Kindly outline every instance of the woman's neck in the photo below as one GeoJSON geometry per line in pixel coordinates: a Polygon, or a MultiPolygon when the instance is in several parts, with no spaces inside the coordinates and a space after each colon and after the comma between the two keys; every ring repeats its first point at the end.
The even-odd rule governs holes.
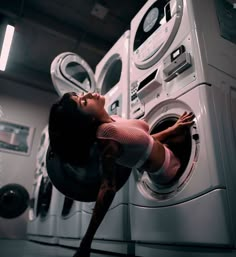
{"type": "Polygon", "coordinates": [[[104,112],[102,116],[101,114],[101,119],[99,120],[103,123],[108,123],[116,121],[105,111],[104,112]]]}

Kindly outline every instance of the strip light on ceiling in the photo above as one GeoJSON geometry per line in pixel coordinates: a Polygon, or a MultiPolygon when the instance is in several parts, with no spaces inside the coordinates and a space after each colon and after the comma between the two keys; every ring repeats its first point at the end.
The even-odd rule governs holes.
{"type": "Polygon", "coordinates": [[[5,71],[6,66],[10,50],[13,37],[14,33],[15,27],[11,25],[7,25],[5,35],[1,52],[0,59],[0,70],[5,71]]]}

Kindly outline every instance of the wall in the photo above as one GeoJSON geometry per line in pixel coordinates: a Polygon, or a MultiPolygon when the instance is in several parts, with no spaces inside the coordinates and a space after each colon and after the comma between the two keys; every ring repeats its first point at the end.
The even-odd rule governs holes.
{"type": "MultiPolygon", "coordinates": [[[[48,115],[51,104],[57,99],[57,95],[48,92],[22,85],[16,83],[5,79],[0,79],[0,106],[3,113],[2,120],[10,121],[35,128],[32,147],[30,155],[26,156],[13,153],[0,152],[0,187],[10,183],[18,183],[25,187],[30,195],[31,195],[32,186],[34,175],[36,156],[41,133],[48,121],[48,115]]],[[[23,239],[26,235],[26,227],[28,216],[28,210],[19,217],[14,219],[8,219],[0,218],[0,238],[14,238],[23,239]]]]}

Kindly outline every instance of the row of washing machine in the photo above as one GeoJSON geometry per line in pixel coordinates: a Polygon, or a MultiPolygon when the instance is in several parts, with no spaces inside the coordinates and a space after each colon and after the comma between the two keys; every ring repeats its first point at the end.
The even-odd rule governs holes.
{"type": "MultiPolygon", "coordinates": [[[[131,21],[130,30],[126,31],[99,63],[94,74],[89,65],[76,54],[68,52],[60,55],[52,62],[51,70],[53,83],[59,95],[68,91],[87,92],[98,92],[107,96],[106,106],[108,113],[134,119],[144,119],[150,124],[150,133],[157,132],[172,125],[184,111],[193,112],[195,116],[195,123],[188,134],[179,154],[182,164],[178,175],[173,183],[163,186],[144,173],[134,169],[125,187],[119,191],[94,240],[93,248],[125,253],[134,253],[138,256],[146,257],[159,255],[167,257],[172,256],[236,256],[236,208],[234,202],[236,195],[236,158],[236,123],[234,117],[236,109],[236,12],[231,2],[224,0],[148,0],[131,21]]],[[[56,232],[45,237],[48,243],[50,237],[64,244],[75,244],[74,238],[81,238],[90,219],[94,203],[78,203],[66,198],[54,189],[55,198],[62,205],[51,211],[51,219],[58,224],[56,232]],[[75,211],[69,212],[70,207],[75,211]]],[[[43,164],[38,168],[37,176],[44,179],[43,164]]],[[[36,186],[35,192],[41,190],[36,186]]],[[[50,225],[46,223],[48,230],[50,225]]],[[[77,246],[80,240],[76,240],[77,246]]]]}
{"type": "MultiPolygon", "coordinates": [[[[57,190],[50,180],[47,170],[46,163],[46,159],[49,143],[48,130],[48,126],[46,126],[42,133],[37,156],[35,175],[30,203],[27,233],[29,240],[51,244],[57,244],[65,246],[78,247],[82,237],[86,231],[88,225],[92,214],[95,202],[79,202],[67,197],[57,190]]],[[[94,249],[123,253],[132,253],[131,247],[130,236],[127,228],[129,227],[128,214],[128,183],[127,182],[123,188],[117,194],[106,216],[105,222],[102,223],[96,234],[93,246],[94,249]]]]}
{"type": "MultiPolygon", "coordinates": [[[[47,173],[46,160],[49,143],[48,130],[48,126],[46,126],[42,133],[41,140],[38,151],[36,164],[35,181],[33,188],[27,235],[30,240],[53,244],[75,247],[79,246],[82,237],[86,231],[88,225],[92,214],[95,202],[84,202],[76,201],[62,194],[51,182],[47,173]]],[[[96,81],[106,81],[100,89],[97,88],[93,72],[87,63],[76,54],[69,52],[63,53],[56,57],[51,66],[52,79],[57,93],[61,95],[68,91],[85,92],[100,90],[102,94],[107,94],[108,100],[105,107],[109,113],[127,117],[128,99],[128,68],[129,32],[127,30],[96,67],[96,81]]],[[[99,228],[95,236],[92,247],[94,249],[121,253],[125,254],[129,253],[133,253],[129,229],[128,197],[129,189],[128,181],[124,186],[117,194],[111,205],[104,221],[99,228]]]]}

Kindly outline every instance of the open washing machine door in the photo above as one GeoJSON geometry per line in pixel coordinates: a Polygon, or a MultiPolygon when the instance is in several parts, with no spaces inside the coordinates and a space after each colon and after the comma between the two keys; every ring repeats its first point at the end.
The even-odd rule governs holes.
{"type": "MultiPolygon", "coordinates": [[[[175,176],[172,180],[167,183],[162,183],[157,176],[153,176],[145,171],[142,173],[137,170],[133,170],[136,177],[137,185],[141,194],[150,199],[161,200],[165,200],[173,198],[177,194],[181,191],[188,182],[194,172],[195,165],[197,161],[198,157],[199,149],[199,134],[195,123],[190,129],[185,131],[184,138],[185,138],[182,143],[167,141],[163,142],[175,155],[180,161],[181,165],[175,176]]],[[[145,120],[150,124],[150,134],[154,134],[164,130],[171,126],[175,124],[180,115],[182,115],[184,111],[191,112],[192,110],[188,105],[182,102],[175,99],[171,99],[163,102],[156,106],[145,116],[145,120]]]]}
{"type": "Polygon", "coordinates": [[[53,61],[50,69],[52,81],[55,88],[59,96],[62,96],[64,93],[73,91],[79,93],[96,92],[96,85],[94,73],[90,66],[88,65],[86,61],[76,54],[71,52],[65,52],[58,55],[53,61]]]}

